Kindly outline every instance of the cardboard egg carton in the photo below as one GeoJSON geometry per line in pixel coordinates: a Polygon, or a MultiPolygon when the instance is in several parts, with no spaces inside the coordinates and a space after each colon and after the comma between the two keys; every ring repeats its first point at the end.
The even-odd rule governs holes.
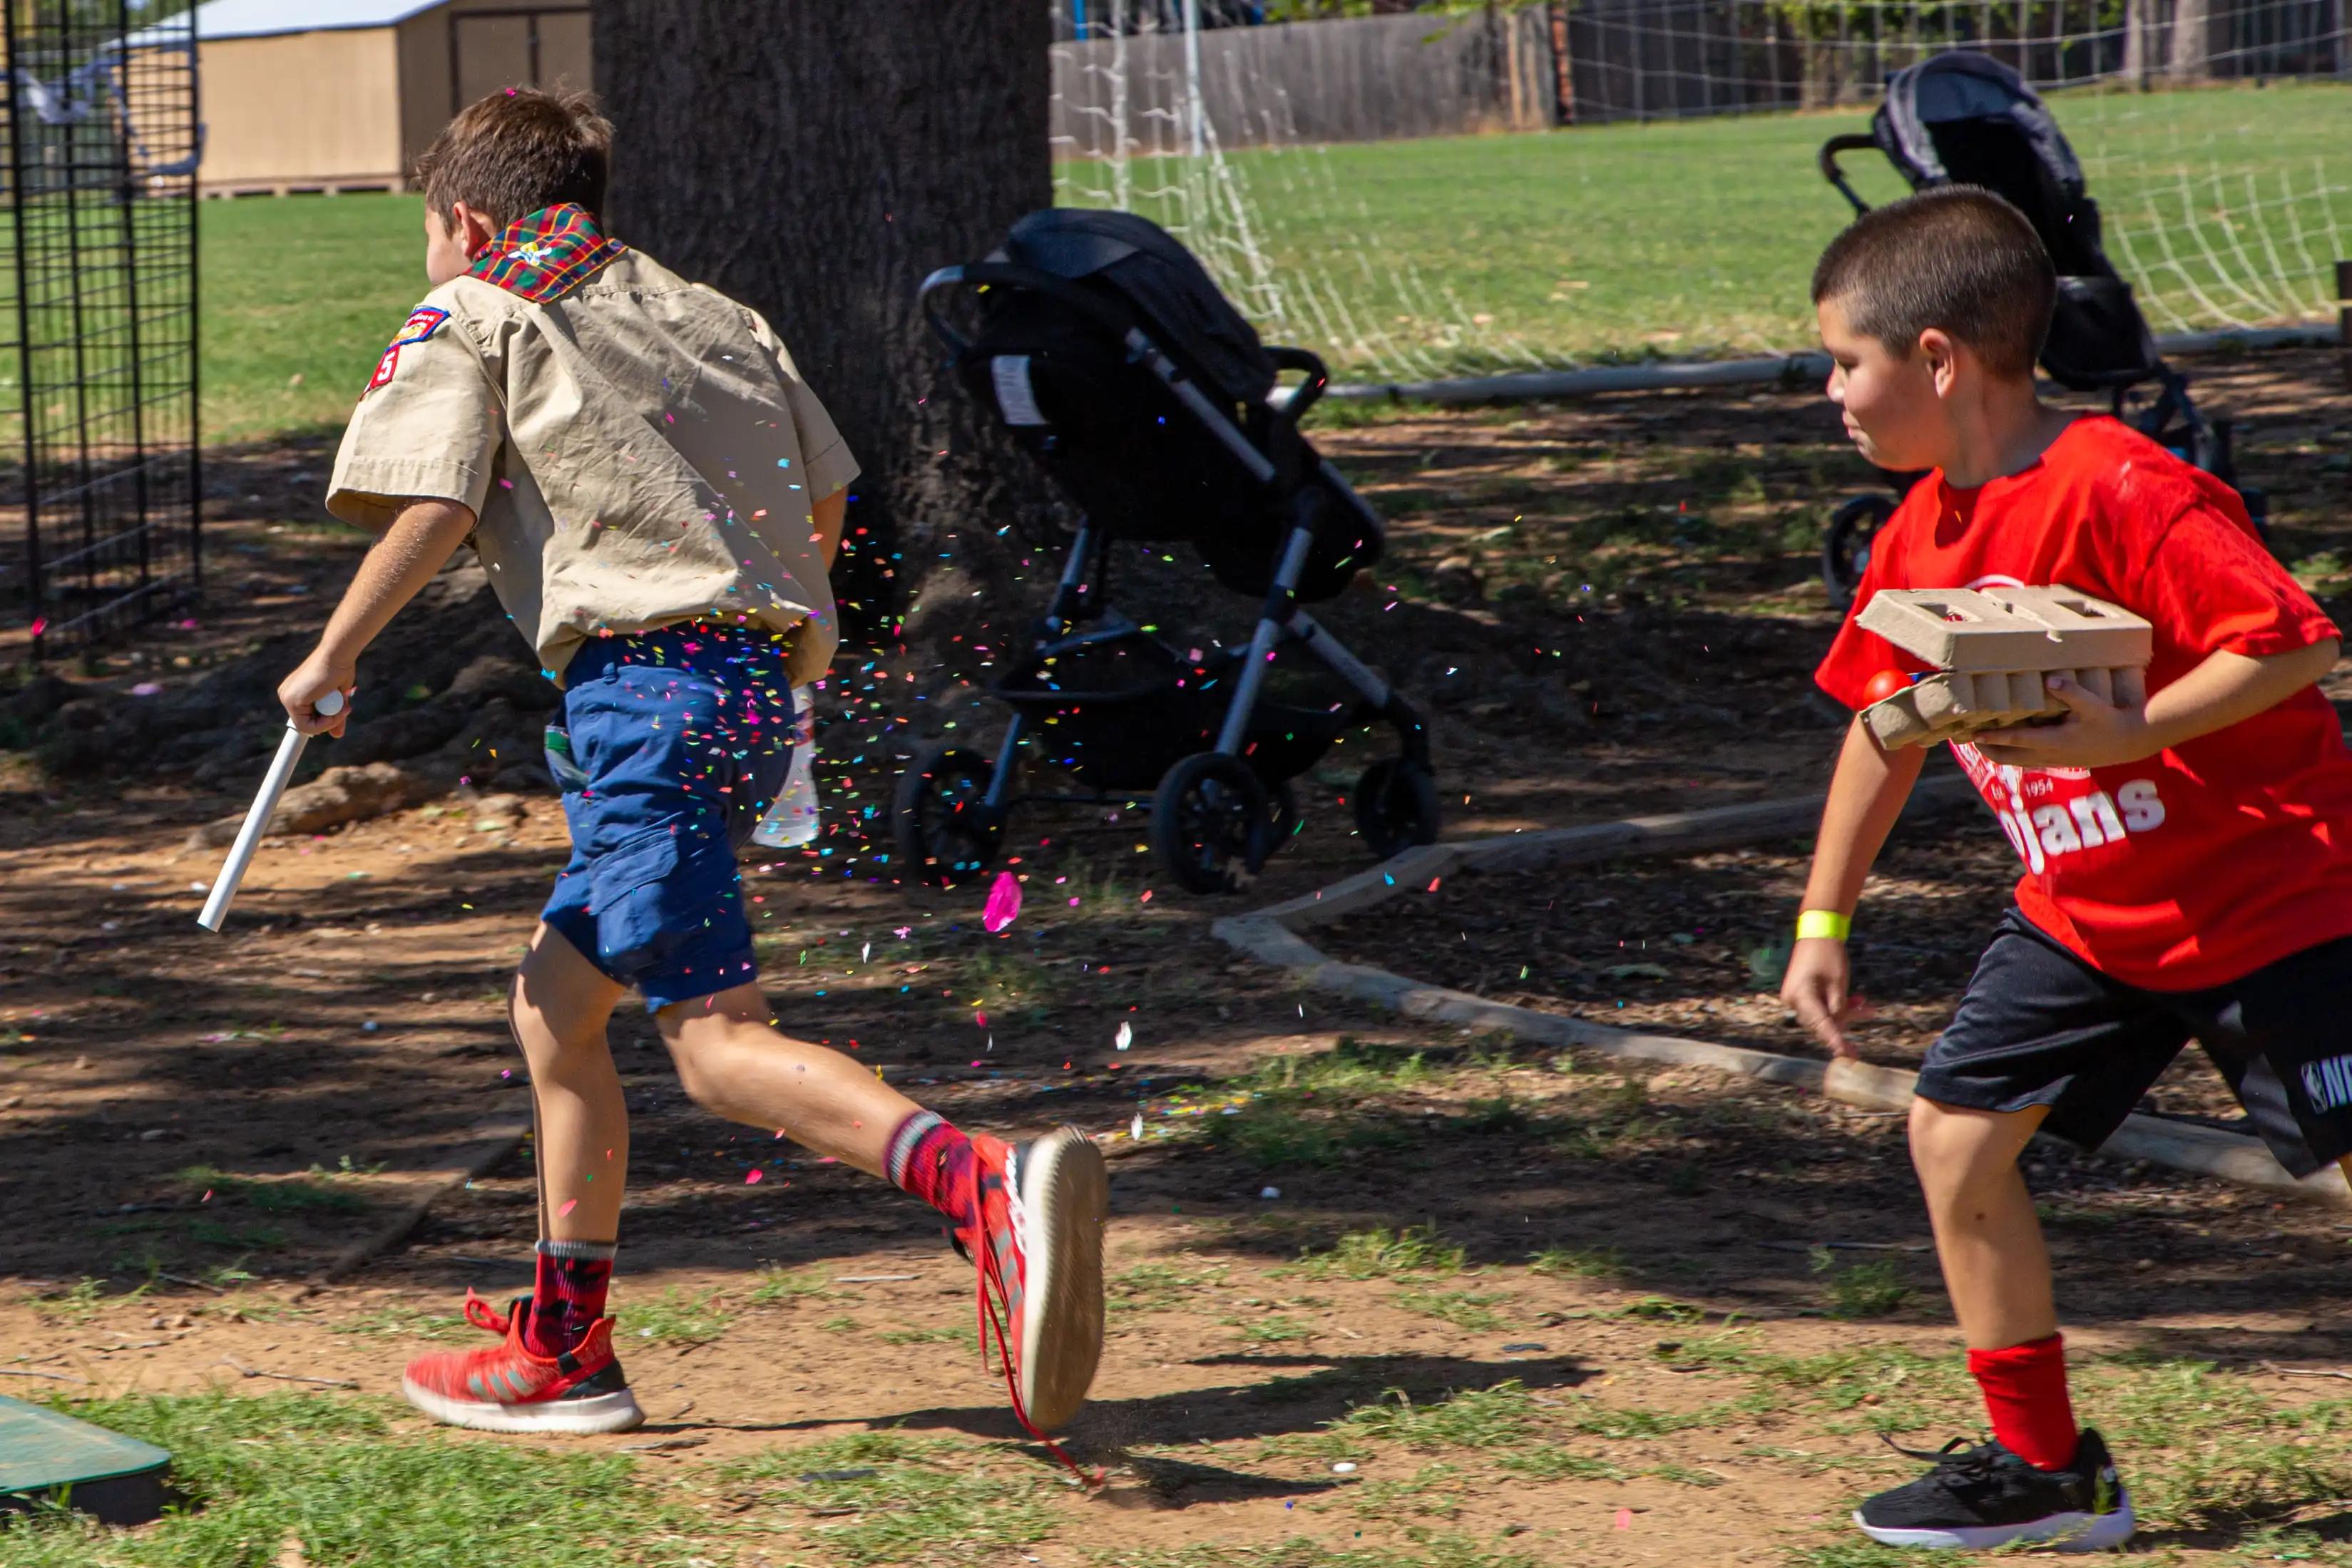
{"type": "Polygon", "coordinates": [[[2146,701],[2145,668],[2152,653],[2152,629],[2146,621],[2117,606],[2063,587],[1879,591],[1856,622],[1937,669],[1906,689],[1863,710],[1862,716],[1882,746],[1891,748],[1967,738],[1981,731],[2054,716],[2067,710],[2045,687],[2051,676],[2065,676],[2102,700],[2130,706],[2146,701]]]}

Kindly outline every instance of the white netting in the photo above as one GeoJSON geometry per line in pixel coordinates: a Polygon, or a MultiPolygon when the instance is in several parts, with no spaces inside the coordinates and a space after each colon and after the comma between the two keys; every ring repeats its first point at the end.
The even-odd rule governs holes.
{"type": "Polygon", "coordinates": [[[1508,343],[1445,282],[1425,277],[1412,259],[1390,254],[1368,195],[1337,176],[1326,146],[1300,137],[1287,84],[1254,68],[1249,50],[1201,48],[1201,36],[1166,23],[1161,8],[1130,20],[1125,0],[1097,0],[1110,35],[1087,50],[1056,51],[1056,198],[1061,204],[1116,207],[1150,216],[1188,245],[1267,340],[1315,347],[1339,363],[1400,380],[1441,375],[1467,360],[1541,363],[1539,357],[1508,343]],[[1264,214],[1271,206],[1290,230],[1349,236],[1344,249],[1307,246],[1276,256],[1264,214]],[[1229,153],[1224,141],[1237,131],[1248,152],[1229,153]],[[1209,112],[1211,94],[1230,112],[1209,112]]]}
{"type": "MultiPolygon", "coordinates": [[[[2352,105],[2347,0],[1578,0],[1570,5],[1186,33],[1179,3],[1138,19],[1118,0],[1089,0],[1099,37],[1055,47],[1055,119],[1059,200],[1143,212],[1181,235],[1269,338],[1314,347],[1348,377],[1399,380],[1637,356],[1790,350],[1811,340],[1803,283],[1814,255],[1849,214],[1813,166],[1823,139],[1864,129],[1885,75],[1940,50],[1978,48],[2011,66],[2048,97],[2106,218],[2106,247],[2159,332],[2284,324],[2334,314],[2333,267],[2352,227],[2352,176],[2339,129],[2352,105]]],[[[1847,159],[1865,196],[1885,201],[1904,189],[1882,158],[1859,153],[1847,159]]]]}

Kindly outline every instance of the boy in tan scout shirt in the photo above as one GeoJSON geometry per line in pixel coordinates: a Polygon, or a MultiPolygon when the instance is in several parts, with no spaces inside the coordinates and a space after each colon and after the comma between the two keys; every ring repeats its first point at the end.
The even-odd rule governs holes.
{"type": "Polygon", "coordinates": [[[711,289],[689,283],[601,231],[611,131],[586,98],[515,91],[488,97],[457,117],[423,160],[429,293],[381,358],[347,429],[330,487],[329,510],[378,536],[316,648],[278,691],[305,733],[341,735],[350,711],[321,718],[314,704],[331,690],[351,695],[359,653],[469,537],[503,604],[564,695],[549,746],[574,845],[515,979],[508,1016],[533,1082],[541,1211],[535,1287],[503,1315],[468,1291],[466,1316],[501,1339],[496,1348],[419,1357],[403,1381],[409,1401],[441,1420],[489,1430],[602,1432],[643,1420],[614,1354],[605,1302],[625,1177],[628,1124],[604,1028],[628,989],[640,991],[690,1093],[707,1108],[889,1179],[945,1214],[957,1246],[976,1261],[983,1336],[993,1323],[1016,1414],[1035,1432],[1064,1425],[1083,1401],[1100,1353],[1106,1174],[1094,1145],[1067,1127],[1018,1146],[955,1130],[842,1055],[778,1033],[758,988],[735,855],[783,783],[794,718],[790,689],[822,675],[837,642],[828,572],[856,462],[764,319],[711,289]]]}

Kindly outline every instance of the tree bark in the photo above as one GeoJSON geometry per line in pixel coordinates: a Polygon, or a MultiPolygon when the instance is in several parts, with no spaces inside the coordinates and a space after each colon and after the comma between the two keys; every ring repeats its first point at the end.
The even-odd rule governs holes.
{"type": "Polygon", "coordinates": [[[985,256],[1018,215],[1053,202],[1047,123],[1049,10],[1042,0],[820,0],[745,6],[740,0],[593,0],[597,86],[617,130],[610,228],[685,276],[739,298],[769,318],[862,465],[850,511],[850,546],[835,577],[846,632],[887,638],[912,607],[1004,598],[1012,559],[996,533],[1043,492],[950,373],[915,300],[918,285],[933,268],[985,256]]]}
{"type": "Polygon", "coordinates": [[[2169,74],[2176,80],[2202,80],[2210,74],[2212,47],[2212,20],[2210,0],[2177,0],[2170,42],[2169,74]]]}

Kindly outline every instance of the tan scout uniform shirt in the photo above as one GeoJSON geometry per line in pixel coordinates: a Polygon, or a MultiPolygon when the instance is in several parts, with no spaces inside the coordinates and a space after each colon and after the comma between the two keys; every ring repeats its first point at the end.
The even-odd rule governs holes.
{"type": "Polygon", "coordinates": [[[541,305],[469,274],[432,290],[380,364],[341,441],[326,505],[339,519],[379,530],[413,497],[463,503],[478,517],[474,541],[502,604],[559,683],[572,653],[590,636],[641,631],[711,613],[743,614],[792,638],[787,684],[801,686],[823,675],[839,639],[827,571],[813,537],[812,507],[856,476],[856,464],[768,324],[755,312],[625,249],[572,291],[541,305]]]}

